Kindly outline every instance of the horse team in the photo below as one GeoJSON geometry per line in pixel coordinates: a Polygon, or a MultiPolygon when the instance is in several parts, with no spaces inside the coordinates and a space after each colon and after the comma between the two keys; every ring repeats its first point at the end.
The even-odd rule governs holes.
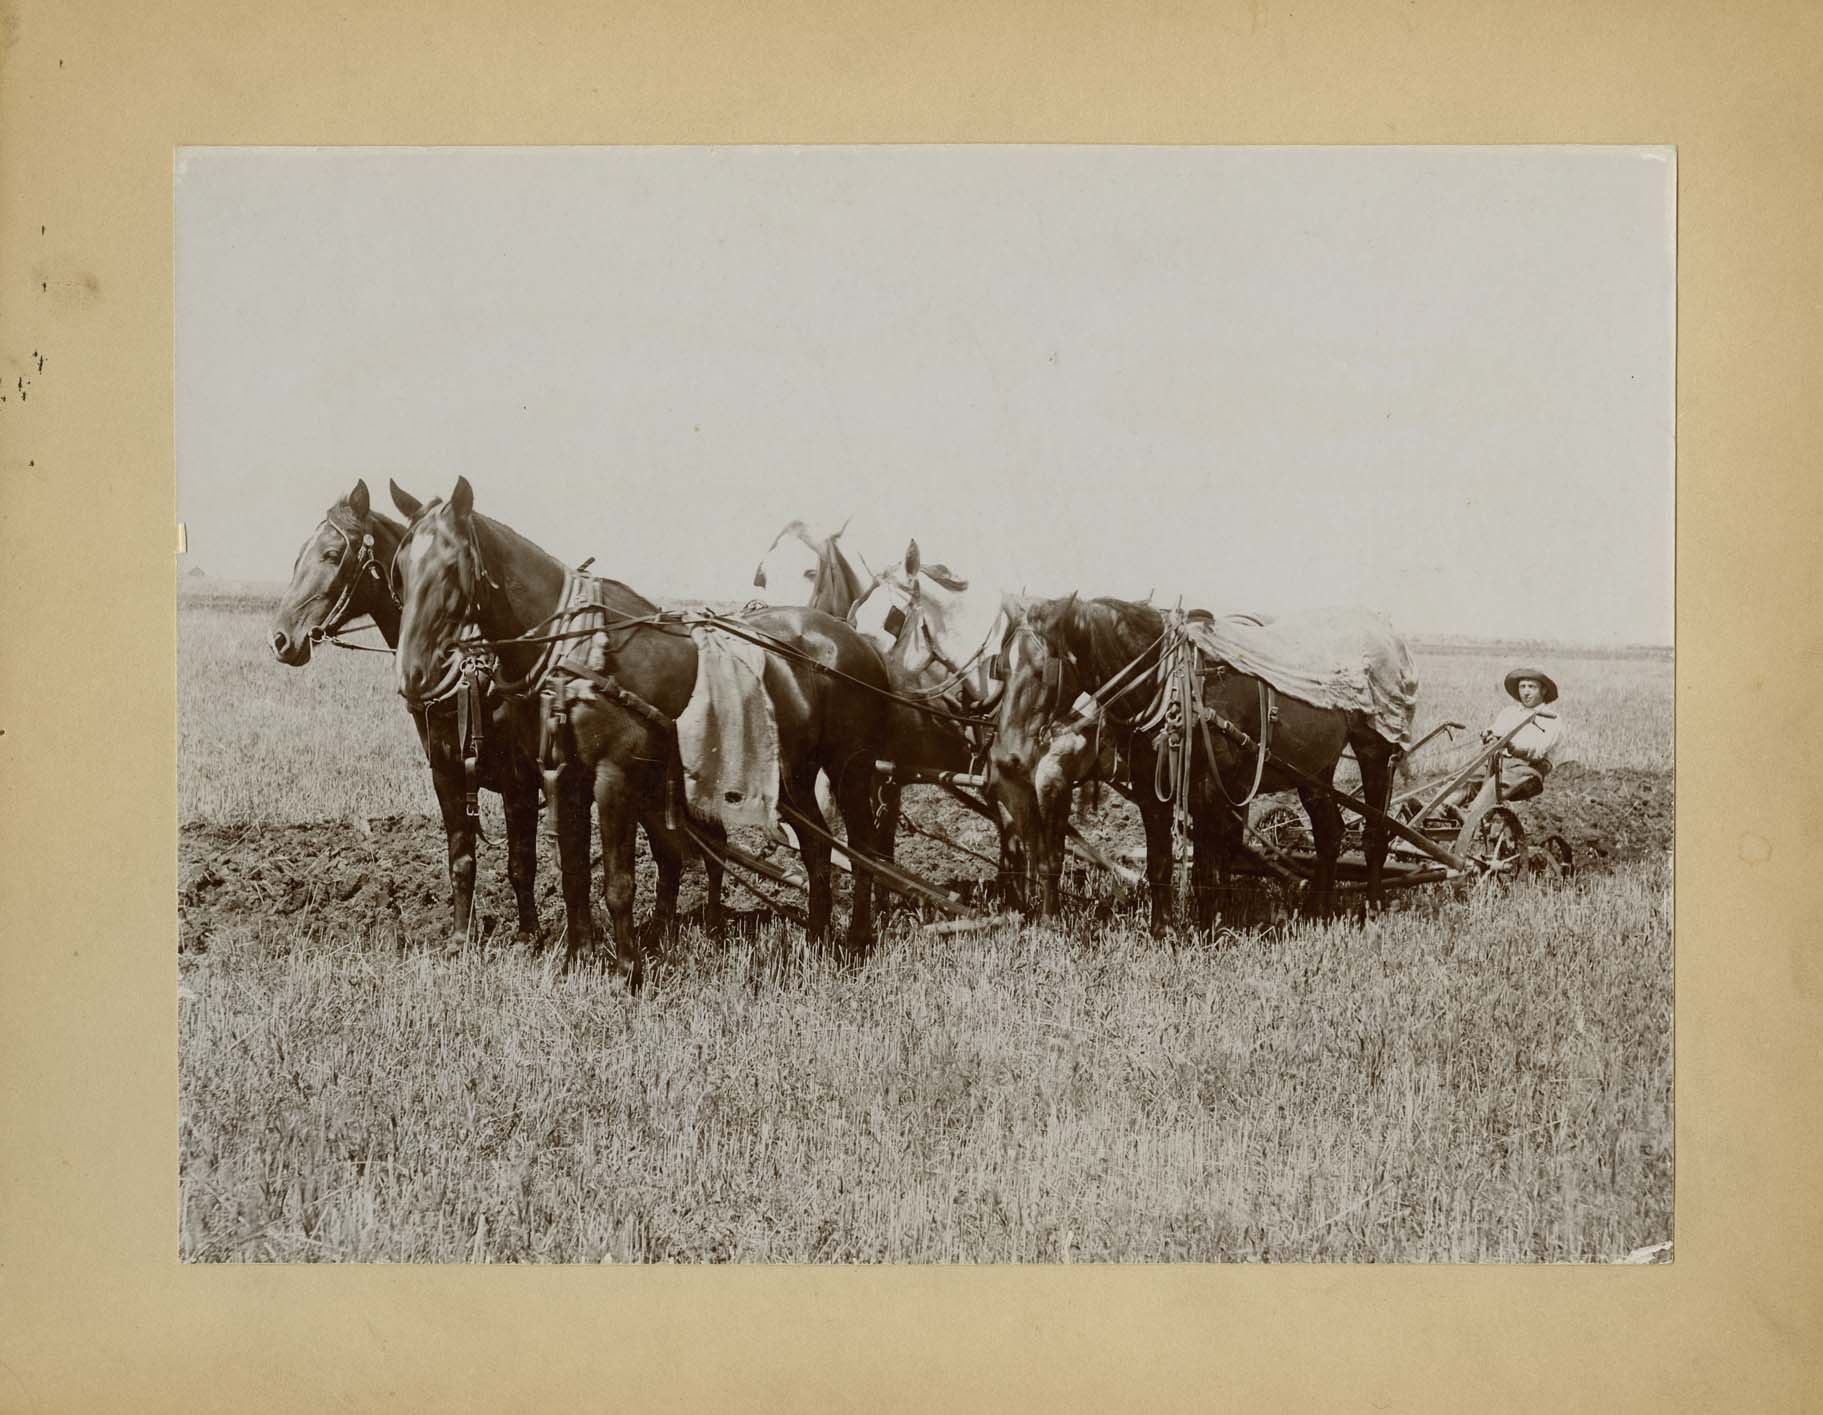
{"type": "MultiPolygon", "coordinates": [[[[1152,605],[1108,598],[1031,599],[972,582],[922,558],[917,545],[879,574],[859,574],[834,536],[817,541],[796,521],[779,532],[753,579],[769,600],[711,620],[712,629],[764,647],[764,687],[777,723],[780,801],[804,859],[812,940],[827,938],[832,916],[832,843],[817,787],[825,777],[856,859],[891,864],[902,775],[935,779],[1001,826],[1002,854],[1040,914],[1055,912],[1074,791],[1084,781],[1107,781],[1135,801],[1144,824],[1151,930],[1171,926],[1173,810],[1194,839],[1195,924],[1212,924],[1218,884],[1242,855],[1246,797],[1296,788],[1310,817],[1319,859],[1309,901],[1327,909],[1342,835],[1340,811],[1326,790],[1345,745],[1360,762],[1366,803],[1384,810],[1397,751],[1356,714],[1268,696],[1257,679],[1217,662],[1202,675],[1199,698],[1239,731],[1203,734],[1181,770],[1152,723],[1167,670],[1168,619],[1152,605]],[[951,775],[984,777],[986,801],[947,783],[951,775]],[[1270,733],[1274,751],[1249,754],[1244,744],[1270,733]]],[[[725,829],[680,807],[674,726],[697,684],[699,615],[664,610],[621,583],[575,571],[500,521],[479,512],[465,477],[447,497],[423,502],[391,486],[403,523],[374,509],[364,481],[334,503],[302,546],[270,630],[274,656],[293,667],[365,615],[395,653],[398,687],[428,758],[446,834],[454,934],[464,940],[473,930],[477,789],[495,790],[504,803],[508,865],[523,940],[537,939],[536,846],[540,809],[553,810],[565,902],[565,969],[593,948],[591,814],[601,852],[614,970],[637,985],[645,960],[633,923],[635,831],[643,831],[658,872],[653,928],[660,938],[675,920],[683,863],[697,855],[708,872],[706,927],[720,931],[725,829]]],[[[856,868],[846,949],[860,957],[873,943],[872,871],[856,868]]],[[[1366,846],[1371,900],[1386,842],[1370,815],[1366,846]]]]}

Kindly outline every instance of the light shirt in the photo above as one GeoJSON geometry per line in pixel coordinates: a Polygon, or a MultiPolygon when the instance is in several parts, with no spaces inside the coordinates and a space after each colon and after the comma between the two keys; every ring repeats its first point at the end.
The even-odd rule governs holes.
{"type": "Polygon", "coordinates": [[[1534,711],[1516,702],[1503,708],[1488,729],[1496,739],[1503,737],[1531,713],[1537,712],[1530,723],[1519,731],[1508,745],[1507,750],[1522,759],[1548,769],[1553,754],[1561,741],[1563,727],[1555,704],[1542,705],[1534,711]]]}

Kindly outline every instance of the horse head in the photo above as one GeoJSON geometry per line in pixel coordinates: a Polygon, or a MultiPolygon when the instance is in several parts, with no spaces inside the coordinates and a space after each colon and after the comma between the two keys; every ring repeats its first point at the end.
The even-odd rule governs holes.
{"type": "Polygon", "coordinates": [[[329,507],[323,519],[299,549],[289,584],[273,616],[269,641],[276,658],[288,666],[301,666],[310,660],[313,643],[334,634],[359,615],[371,615],[390,643],[397,634],[398,608],[386,582],[386,569],[403,534],[403,527],[372,510],[365,480],[358,480],[352,490],[329,507]]]}
{"type": "Polygon", "coordinates": [[[897,679],[915,682],[935,676],[961,677],[986,656],[1000,630],[998,595],[970,588],[970,582],[953,574],[946,566],[925,561],[914,538],[902,560],[891,562],[849,611],[848,621],[880,651],[897,679]]]}
{"type": "Polygon", "coordinates": [[[847,525],[821,541],[812,536],[803,520],[792,520],[781,529],[757,565],[752,581],[753,588],[766,591],[765,602],[779,606],[801,606],[814,608],[838,618],[847,618],[855,602],[867,592],[868,582],[851,563],[838,543],[847,525]]]}

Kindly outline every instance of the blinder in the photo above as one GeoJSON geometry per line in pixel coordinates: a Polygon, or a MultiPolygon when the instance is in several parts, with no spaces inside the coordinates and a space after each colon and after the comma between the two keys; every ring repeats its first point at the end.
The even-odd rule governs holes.
{"type": "Polygon", "coordinates": [[[992,681],[1005,682],[1008,676],[1008,669],[1005,657],[999,653],[995,653],[987,657],[985,672],[992,681]]]}
{"type": "Polygon", "coordinates": [[[883,622],[885,632],[896,639],[903,629],[907,621],[907,616],[904,609],[897,604],[888,610],[883,622]]]}

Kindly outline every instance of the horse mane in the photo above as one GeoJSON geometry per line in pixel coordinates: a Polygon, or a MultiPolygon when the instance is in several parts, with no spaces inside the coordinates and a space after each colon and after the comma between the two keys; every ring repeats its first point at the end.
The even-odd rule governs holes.
{"type": "Polygon", "coordinates": [[[1058,611],[1055,621],[1073,655],[1093,682],[1104,682],[1121,670],[1157,641],[1163,631],[1163,619],[1158,610],[1146,603],[1107,597],[1083,599],[1072,596],[1056,604],[1058,611]]]}
{"type": "MultiPolygon", "coordinates": [[[[517,556],[538,557],[552,566],[561,578],[573,573],[558,558],[506,524],[475,511],[474,520],[487,531],[494,542],[488,553],[488,570],[497,578],[510,571],[510,562],[517,556]]],[[[603,592],[603,602],[622,609],[632,607],[641,615],[658,612],[659,607],[624,583],[604,577],[589,576],[603,592]]]]}

